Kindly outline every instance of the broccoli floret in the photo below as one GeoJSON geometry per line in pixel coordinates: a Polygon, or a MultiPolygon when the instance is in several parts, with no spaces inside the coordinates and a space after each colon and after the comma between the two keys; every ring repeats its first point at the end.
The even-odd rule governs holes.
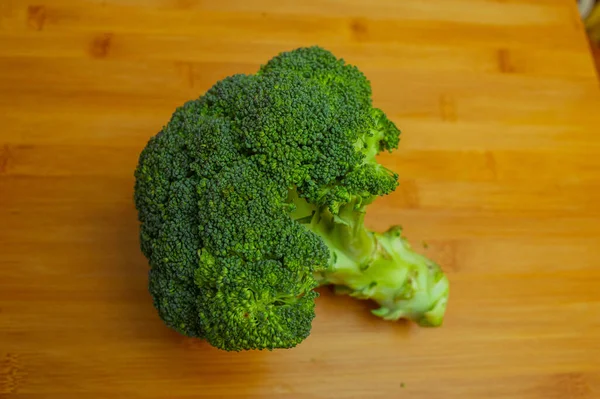
{"type": "Polygon", "coordinates": [[[293,348],[310,335],[318,286],[328,284],[359,298],[375,300],[381,306],[374,313],[386,319],[408,318],[422,325],[439,325],[443,320],[449,285],[439,266],[411,250],[397,226],[383,233],[370,232],[364,225],[365,208],[377,198],[395,191],[399,176],[376,162],[378,152],[397,149],[400,132],[381,110],[372,106],[370,83],[360,71],[322,48],[308,47],[278,54],[252,75],[233,75],[218,82],[202,96],[179,107],[166,125],[142,150],[135,173],[135,202],[140,223],[141,250],[150,263],[149,289],[160,318],[171,328],[187,336],[202,338],[221,350],[293,348]]]}

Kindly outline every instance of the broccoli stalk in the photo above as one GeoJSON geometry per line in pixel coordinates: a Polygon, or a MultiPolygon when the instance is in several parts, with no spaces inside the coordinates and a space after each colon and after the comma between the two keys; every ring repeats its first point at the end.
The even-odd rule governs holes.
{"type": "Polygon", "coordinates": [[[437,264],[412,250],[408,242],[401,234],[401,226],[392,226],[383,233],[372,232],[365,227],[364,220],[368,203],[364,201],[357,201],[341,206],[337,214],[333,214],[325,207],[316,207],[298,196],[297,191],[289,191],[288,201],[294,205],[291,217],[302,223],[324,241],[330,251],[330,259],[327,268],[317,271],[315,276],[319,285],[333,285],[337,294],[346,294],[359,299],[371,299],[381,306],[371,312],[386,320],[409,319],[422,326],[438,326],[442,324],[449,292],[449,286],[447,278],[437,264]]]}

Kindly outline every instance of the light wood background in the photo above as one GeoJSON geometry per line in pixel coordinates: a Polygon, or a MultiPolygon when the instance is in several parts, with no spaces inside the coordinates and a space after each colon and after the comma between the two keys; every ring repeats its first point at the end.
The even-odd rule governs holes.
{"type": "Polygon", "coordinates": [[[302,1],[280,0],[0,0],[0,397],[13,399],[46,398],[447,398],[600,398],[600,90],[575,3],[567,0],[316,0],[302,1]],[[383,108],[403,131],[400,151],[379,159],[401,174],[402,187],[370,208],[369,226],[379,229],[400,222],[414,245],[442,264],[451,279],[451,297],[444,327],[429,329],[381,321],[369,314],[370,304],[323,293],[311,337],[293,351],[224,353],[170,331],[159,321],[147,292],[147,265],[139,250],[136,215],[132,200],[133,172],[140,149],[167,121],[175,107],[201,94],[217,80],[233,73],[251,73],[276,52],[318,43],[361,68],[372,81],[375,105],[383,108]]]}

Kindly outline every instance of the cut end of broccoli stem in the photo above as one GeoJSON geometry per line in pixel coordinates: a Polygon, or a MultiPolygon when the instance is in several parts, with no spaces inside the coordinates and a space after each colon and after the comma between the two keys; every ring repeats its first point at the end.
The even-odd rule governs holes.
{"type": "Polygon", "coordinates": [[[376,302],[380,307],[371,313],[386,320],[396,321],[402,319],[407,319],[425,327],[437,327],[443,323],[449,292],[449,283],[440,266],[412,250],[406,240],[400,236],[399,228],[394,227],[384,233],[368,233],[374,245],[372,254],[366,261],[364,256],[357,258],[340,246],[329,247],[335,252],[331,266],[317,277],[320,285],[331,284],[336,285],[336,292],[350,295],[359,299],[367,299],[376,302]]]}
{"type": "Polygon", "coordinates": [[[368,269],[363,273],[364,277],[373,279],[374,283],[372,297],[381,307],[372,313],[387,320],[410,319],[422,326],[440,326],[443,321],[449,294],[449,282],[439,265],[412,250],[407,241],[402,237],[400,228],[396,226],[382,234],[374,233],[378,246],[377,253],[368,269]],[[403,273],[395,272],[394,268],[403,269],[403,273]]]}

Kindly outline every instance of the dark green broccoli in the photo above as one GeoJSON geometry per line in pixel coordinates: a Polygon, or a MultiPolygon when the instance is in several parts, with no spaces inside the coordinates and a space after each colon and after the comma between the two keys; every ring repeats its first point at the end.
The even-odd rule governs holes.
{"type": "Polygon", "coordinates": [[[168,326],[185,335],[205,339],[213,346],[230,351],[294,347],[310,335],[317,286],[328,284],[355,297],[374,300],[381,306],[372,313],[389,320],[410,319],[424,326],[436,326],[442,323],[448,294],[448,282],[437,264],[412,251],[396,226],[381,234],[367,230],[363,222],[367,205],[396,189],[398,176],[375,161],[378,153],[398,147],[400,132],[382,111],[372,106],[370,81],[355,67],[351,66],[320,47],[300,48],[274,57],[254,75],[233,75],[218,82],[201,97],[178,108],[166,126],[149,141],[141,153],[135,176],[135,203],[141,225],[141,250],[150,262],[149,289],[160,317],[168,326]]]}

